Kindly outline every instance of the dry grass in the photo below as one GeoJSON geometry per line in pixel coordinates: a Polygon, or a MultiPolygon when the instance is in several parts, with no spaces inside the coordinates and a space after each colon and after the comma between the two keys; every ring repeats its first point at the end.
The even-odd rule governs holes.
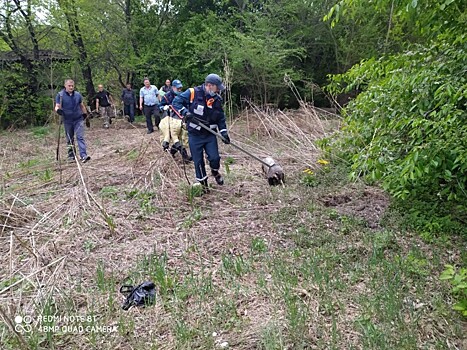
{"type": "MultiPolygon", "coordinates": [[[[360,184],[332,183],[332,189],[306,187],[300,183],[303,169],[310,168],[319,174],[324,168],[317,163],[316,140],[338,130],[339,118],[333,117],[328,120],[309,107],[293,112],[266,111],[253,106],[231,125],[231,140],[259,157],[271,156],[284,166],[287,188],[270,188],[261,170],[261,164],[228,146],[221,145],[222,158],[229,163],[225,187],[213,185],[211,193],[199,198],[189,196],[188,183],[195,177],[193,168],[163,152],[157,135],[146,135],[143,123],[132,126],[118,119],[109,130],[102,130],[97,120],[86,134],[91,161],[79,169],[76,164],[55,164],[55,130],[31,140],[31,130],[2,135],[0,218],[0,302],[9,330],[0,327],[0,338],[6,349],[24,348],[39,349],[131,349],[150,345],[158,349],[218,348],[225,341],[234,349],[335,348],[377,348],[371,337],[381,335],[366,326],[375,315],[369,308],[366,298],[379,297],[373,286],[375,279],[389,277],[393,268],[376,265],[368,272],[360,265],[375,254],[373,236],[378,237],[391,255],[393,246],[404,247],[415,242],[431,249],[414,237],[399,243],[382,231],[369,234],[364,225],[348,216],[340,216],[319,202],[353,191],[368,202],[360,184]],[[98,315],[98,324],[118,327],[112,334],[86,332],[78,334],[47,332],[13,333],[15,315],[31,315],[35,321],[39,315],[98,315]],[[119,308],[123,300],[117,289],[126,281],[138,282],[153,279],[158,287],[157,305],[143,309],[133,308],[126,312],[119,308]]],[[[413,341],[419,345],[441,344],[431,348],[449,348],[448,344],[461,344],[459,329],[451,320],[446,319],[444,330],[424,330],[434,322],[426,321],[413,341]]],[[[441,285],[433,280],[426,292],[436,294],[441,285]]],[[[436,312],[427,312],[418,316],[441,320],[436,312]]],[[[398,248],[398,253],[407,255],[412,249],[398,248]]],[[[409,331],[415,329],[411,321],[404,323],[409,331]]],[[[374,319],[375,324],[386,326],[386,321],[374,319]]],[[[401,306],[400,312],[416,317],[401,306]]],[[[442,255],[438,260],[447,262],[450,258],[442,255]]],[[[347,207],[341,213],[350,214],[347,207]]],[[[440,268],[433,263],[433,271],[440,268]]]]}

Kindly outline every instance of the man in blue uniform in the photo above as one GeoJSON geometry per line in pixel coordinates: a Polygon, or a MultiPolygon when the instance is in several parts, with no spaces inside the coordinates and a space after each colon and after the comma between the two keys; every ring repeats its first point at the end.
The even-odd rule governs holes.
{"type": "Polygon", "coordinates": [[[154,127],[152,119],[153,114],[155,118],[155,123],[157,128],[159,127],[160,119],[158,112],[157,106],[159,102],[158,96],[159,92],[156,86],[150,84],[149,78],[144,78],[144,86],[140,90],[140,109],[144,114],[146,118],[147,129],[147,133],[149,134],[154,132],[154,127]]]}
{"type": "Polygon", "coordinates": [[[63,121],[66,135],[69,161],[74,161],[75,157],[74,137],[76,134],[81,161],[84,163],[92,159],[87,155],[84,137],[84,123],[83,119],[87,118],[86,110],[80,93],[74,90],[74,81],[68,78],[65,82],[65,88],[57,94],[56,99],[55,111],[60,115],[63,121]]]}
{"type": "Polygon", "coordinates": [[[191,159],[187,153],[186,148],[188,145],[188,135],[182,124],[182,121],[175,113],[171,112],[170,108],[175,97],[176,96],[181,94],[183,85],[180,80],[177,79],[172,82],[172,89],[163,95],[159,104],[159,109],[161,113],[162,117],[160,124],[162,146],[165,151],[169,151],[169,142],[172,141],[172,146],[170,150],[171,155],[174,157],[177,152],[180,152],[184,161],[188,163],[191,159]]]}
{"type": "Polygon", "coordinates": [[[174,98],[173,102],[173,106],[179,113],[185,117],[189,138],[189,145],[195,168],[196,177],[197,181],[202,184],[206,193],[208,190],[208,176],[206,172],[204,160],[204,152],[206,152],[211,170],[211,174],[215,179],[217,184],[223,185],[224,181],[223,176],[219,173],[220,163],[220,158],[216,136],[198,125],[201,123],[213,130],[218,131],[223,137],[223,142],[227,144],[231,142],[227,132],[225,115],[222,106],[222,99],[218,93],[226,88],[222,83],[222,79],[216,74],[209,74],[206,78],[204,84],[187,90],[174,98]]]}

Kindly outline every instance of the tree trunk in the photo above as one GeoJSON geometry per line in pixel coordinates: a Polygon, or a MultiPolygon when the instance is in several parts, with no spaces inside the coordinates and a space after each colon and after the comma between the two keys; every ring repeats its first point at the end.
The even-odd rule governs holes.
{"type": "Polygon", "coordinates": [[[78,60],[80,64],[81,70],[85,83],[86,93],[88,105],[92,105],[94,97],[96,93],[92,78],[92,71],[89,62],[87,53],[79,26],[76,5],[74,0],[58,0],[58,3],[65,15],[73,42],[78,50],[78,60]]]}
{"type": "Polygon", "coordinates": [[[125,21],[127,28],[129,39],[135,55],[140,59],[140,55],[136,40],[135,39],[132,22],[132,0],[125,0],[124,15],[125,13],[125,21]]]}

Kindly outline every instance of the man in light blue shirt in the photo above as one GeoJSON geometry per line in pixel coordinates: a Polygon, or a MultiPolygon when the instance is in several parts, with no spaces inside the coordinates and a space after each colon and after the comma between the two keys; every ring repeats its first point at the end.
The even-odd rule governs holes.
{"type": "Polygon", "coordinates": [[[154,128],[152,120],[152,115],[154,115],[156,127],[159,129],[160,117],[158,107],[159,100],[158,98],[159,92],[156,86],[150,84],[149,78],[144,78],[144,87],[140,88],[140,93],[139,106],[146,118],[147,127],[148,129],[147,133],[149,134],[153,132],[154,128]]]}

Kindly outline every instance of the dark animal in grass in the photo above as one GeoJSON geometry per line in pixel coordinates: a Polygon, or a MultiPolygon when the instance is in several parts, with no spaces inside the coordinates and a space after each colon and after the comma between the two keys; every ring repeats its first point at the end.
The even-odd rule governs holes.
{"type": "Polygon", "coordinates": [[[281,184],[283,185],[285,181],[285,176],[282,167],[274,161],[274,159],[270,157],[266,157],[262,161],[270,166],[266,166],[264,163],[262,166],[263,171],[266,175],[268,179],[268,182],[270,186],[276,186],[281,184]]]}

